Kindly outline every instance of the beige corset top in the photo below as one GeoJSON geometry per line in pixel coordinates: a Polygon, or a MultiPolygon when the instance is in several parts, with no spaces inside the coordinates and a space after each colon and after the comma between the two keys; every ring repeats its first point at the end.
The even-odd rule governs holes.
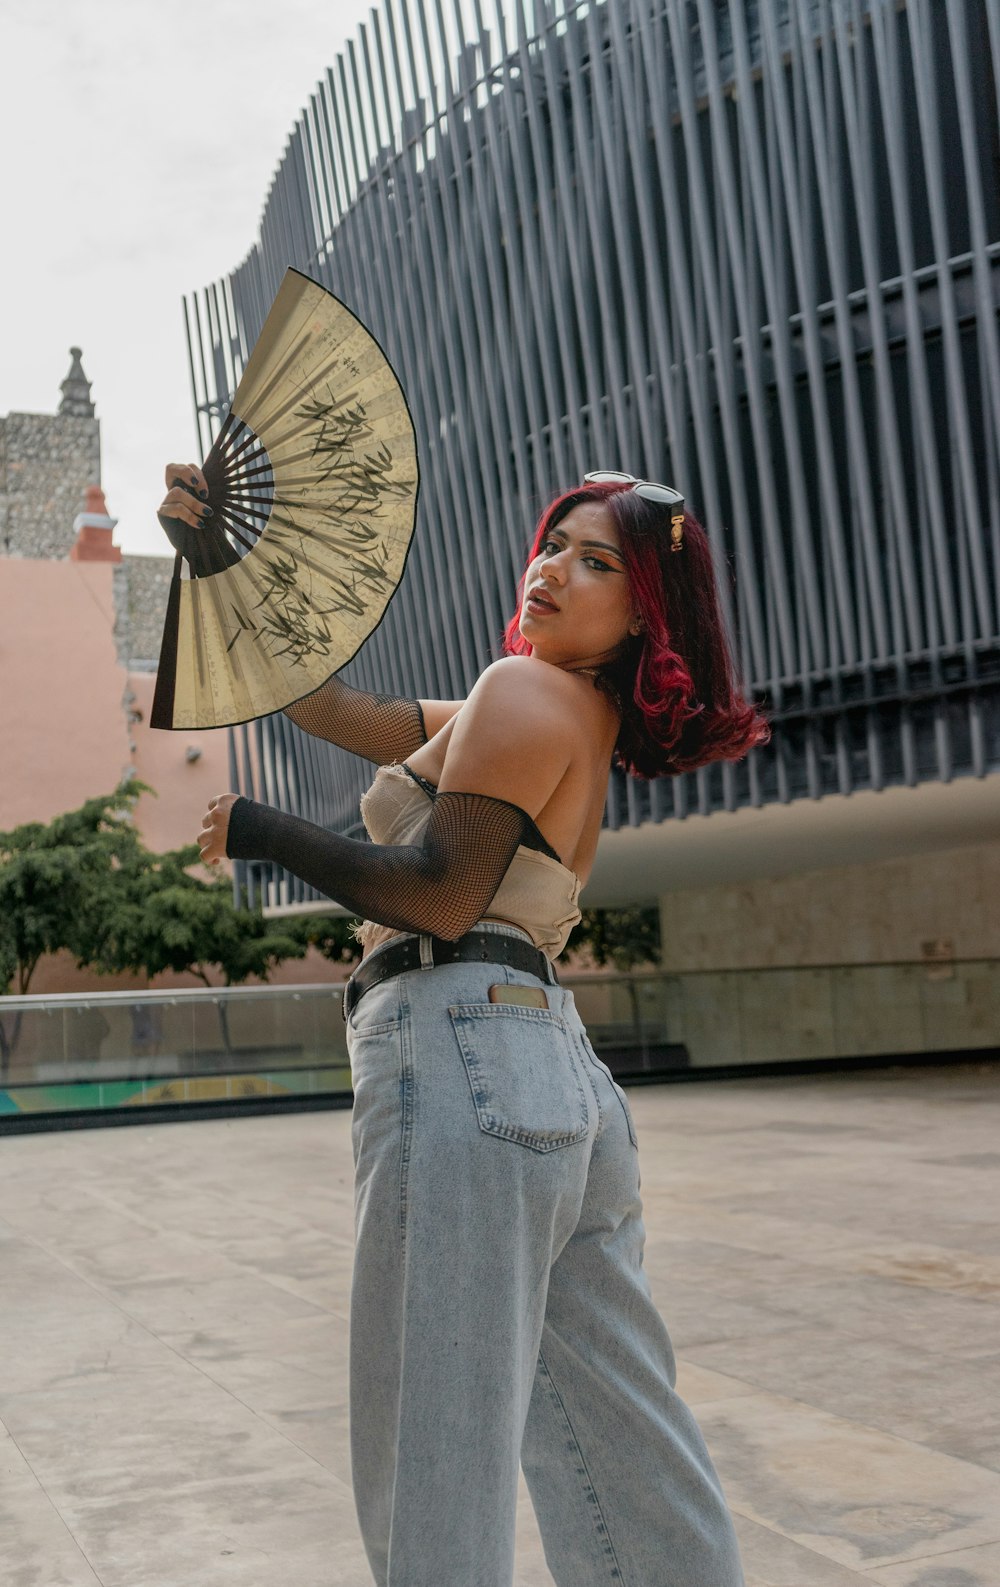
{"type": "MultiPolygon", "coordinates": [[[[581,918],[578,900],[582,884],[577,874],[552,856],[521,844],[518,848],[483,920],[503,920],[528,932],[534,944],[552,960],[562,952],[572,928],[581,918]]],[[[400,763],[380,766],[371,785],[360,801],[360,811],[370,838],[380,844],[405,845],[418,844],[431,813],[434,787],[400,763]]],[[[403,932],[366,919],[353,931],[358,941],[369,949],[403,932]]]]}

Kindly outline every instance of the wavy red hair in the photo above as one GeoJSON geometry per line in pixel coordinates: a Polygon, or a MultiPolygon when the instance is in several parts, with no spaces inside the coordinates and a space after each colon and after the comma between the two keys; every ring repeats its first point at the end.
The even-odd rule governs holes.
{"type": "Polygon", "coordinates": [[[585,485],[562,494],[547,506],[539,519],[528,561],[517,587],[518,607],[503,633],[503,654],[531,655],[532,647],[520,632],[519,621],[525,578],[548,533],[581,501],[605,502],[616,525],[634,607],[645,625],[639,637],[627,636],[617,657],[602,668],[595,682],[620,705],[622,720],[613,762],[631,775],[647,780],[694,770],[716,760],[740,760],[755,746],[770,742],[770,723],[743,694],[723,618],[710,544],[706,531],[692,513],[685,511],[683,549],[671,553],[669,508],[646,500],[624,485],[585,485]]]}

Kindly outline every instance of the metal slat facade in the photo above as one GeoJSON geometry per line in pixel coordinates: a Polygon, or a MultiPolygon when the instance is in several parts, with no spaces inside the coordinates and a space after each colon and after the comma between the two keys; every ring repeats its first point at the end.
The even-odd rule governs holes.
{"type": "MultiPolygon", "coordinates": [[[[288,264],[325,283],[373,329],[397,370],[414,412],[422,473],[417,528],[404,582],[378,630],[342,675],[354,685],[410,696],[460,698],[496,656],[538,511],[556,491],[598,466],[676,482],[710,535],[745,688],[772,714],[773,740],[742,760],[651,783],[612,773],[604,822],[612,828],[725,809],[993,772],[1000,768],[1000,0],[608,0],[604,3],[455,0],[383,0],[319,82],[290,138],[267,197],[258,240],[237,270],[185,302],[195,401],[206,451],[288,264]]],[[[280,715],[233,732],[234,787],[354,836],[370,766],[306,736],[280,715]]],[[[246,879],[272,904],[315,898],[298,880],[267,867],[246,867],[246,879]]]]}

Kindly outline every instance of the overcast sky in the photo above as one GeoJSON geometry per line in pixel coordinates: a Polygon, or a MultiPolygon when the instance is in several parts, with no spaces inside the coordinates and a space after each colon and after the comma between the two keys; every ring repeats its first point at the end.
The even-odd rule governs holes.
{"type": "Polygon", "coordinates": [[[0,0],[0,146],[3,150],[3,226],[0,256],[0,412],[56,413],[73,345],[80,346],[101,427],[104,486],[111,515],[119,519],[115,538],[125,552],[167,554],[169,548],[155,517],[166,461],[198,457],[181,308],[182,295],[224,275],[242,260],[255,239],[266,193],[293,124],[321,75],[370,8],[357,0],[20,0],[0,0]]]}

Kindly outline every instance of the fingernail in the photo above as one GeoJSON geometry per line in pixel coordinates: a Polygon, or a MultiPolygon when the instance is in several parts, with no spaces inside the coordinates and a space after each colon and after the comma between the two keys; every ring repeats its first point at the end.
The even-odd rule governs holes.
{"type": "Polygon", "coordinates": [[[214,516],[214,511],[212,507],[206,504],[201,510],[204,517],[214,516]]]}
{"type": "Polygon", "coordinates": [[[205,500],[208,496],[208,491],[203,489],[199,491],[199,495],[201,499],[205,500]]]}
{"type": "Polygon", "coordinates": [[[198,483],[196,475],[192,474],[190,477],[192,483],[196,484],[198,483]]]}

